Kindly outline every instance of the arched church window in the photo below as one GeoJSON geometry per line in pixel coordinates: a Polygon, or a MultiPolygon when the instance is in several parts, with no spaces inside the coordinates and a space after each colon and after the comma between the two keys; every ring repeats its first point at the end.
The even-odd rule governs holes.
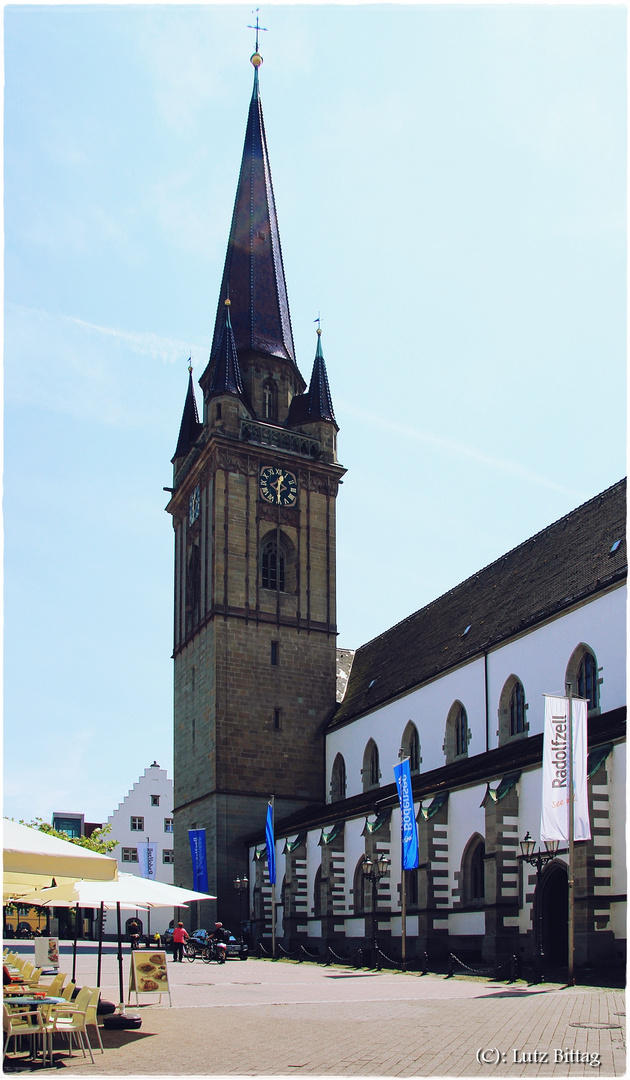
{"type": "Polygon", "coordinates": [[[478,906],[484,903],[485,895],[485,839],[477,832],[469,841],[466,847],[462,858],[461,879],[461,893],[463,902],[468,905],[472,904],[478,906]]]}
{"type": "Polygon", "coordinates": [[[282,544],[278,545],[276,538],[269,538],[263,544],[261,554],[261,580],[263,588],[285,592],[286,572],[286,559],[282,544]]]}
{"type": "Polygon", "coordinates": [[[523,687],[519,680],[514,685],[510,698],[509,711],[510,709],[510,735],[514,736],[525,731],[525,697],[523,687]]]}
{"type": "Polygon", "coordinates": [[[334,760],[331,777],[331,801],[338,801],[346,798],[346,769],[344,757],[339,752],[334,760]]]}
{"type": "Polygon", "coordinates": [[[582,642],[574,651],[567,667],[565,682],[571,686],[575,695],[587,700],[589,713],[598,711],[600,706],[599,691],[599,671],[596,658],[592,650],[582,642]]]}
{"type": "Polygon", "coordinates": [[[401,746],[405,756],[409,758],[411,774],[419,772],[421,759],[420,752],[420,742],[418,730],[413,722],[409,721],[404,731],[401,746]]]}
{"type": "Polygon", "coordinates": [[[499,711],[499,727],[498,732],[500,745],[504,744],[512,739],[526,736],[529,727],[526,717],[528,707],[523,686],[521,682],[516,675],[511,675],[504,685],[500,698],[499,711]]]}
{"type": "Polygon", "coordinates": [[[460,701],[455,701],[449,711],[447,718],[444,747],[445,756],[447,764],[451,762],[468,755],[469,729],[466,709],[460,701]]]}
{"type": "Polygon", "coordinates": [[[366,791],[372,788],[379,786],[380,777],[379,756],[378,748],[373,739],[370,739],[366,747],[364,754],[362,774],[363,782],[363,790],[366,791]]]}

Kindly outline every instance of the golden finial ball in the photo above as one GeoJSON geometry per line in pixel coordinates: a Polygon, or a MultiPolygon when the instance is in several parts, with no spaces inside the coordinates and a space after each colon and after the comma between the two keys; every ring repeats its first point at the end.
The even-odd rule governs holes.
{"type": "Polygon", "coordinates": [[[225,302],[225,306],[231,306],[231,302],[229,298],[226,298],[225,302]]]}
{"type": "Polygon", "coordinates": [[[250,60],[253,66],[257,68],[261,66],[263,62],[262,56],[257,52],[256,52],[251,56],[250,60]]]}

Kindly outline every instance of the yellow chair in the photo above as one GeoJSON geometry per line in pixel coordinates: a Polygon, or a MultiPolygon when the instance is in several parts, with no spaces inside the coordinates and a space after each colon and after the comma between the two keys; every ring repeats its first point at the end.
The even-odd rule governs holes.
{"type": "Polygon", "coordinates": [[[86,1025],[87,1009],[92,993],[91,988],[81,988],[73,1005],[52,1005],[48,1014],[47,1029],[52,1036],[57,1032],[68,1035],[70,1056],[72,1056],[72,1041],[75,1035],[83,1051],[84,1058],[86,1043],[93,1065],[94,1059],[86,1025]]]}
{"type": "Polygon", "coordinates": [[[30,987],[34,987],[38,986],[39,982],[42,972],[42,967],[33,970],[27,980],[30,987]]]}
{"type": "Polygon", "coordinates": [[[68,1002],[72,1001],[72,996],[74,992],[76,984],[70,980],[63,989],[60,995],[57,995],[65,998],[68,1002]]]}
{"type": "Polygon", "coordinates": [[[24,962],[21,968],[21,975],[25,981],[30,981],[31,976],[34,970],[34,964],[24,962]]]}
{"type": "Polygon", "coordinates": [[[46,989],[48,995],[53,997],[60,996],[64,981],[66,977],[65,973],[58,973],[50,983],[43,983],[39,980],[38,987],[41,989],[46,989]]]}
{"type": "Polygon", "coordinates": [[[46,1047],[44,1029],[42,1018],[38,1010],[33,1011],[29,1010],[10,1009],[3,1005],[3,1030],[5,1038],[4,1055],[6,1055],[11,1038],[16,1039],[28,1037],[30,1045],[30,1055],[33,1056],[35,1040],[39,1040],[42,1046],[45,1059],[46,1047]]]}
{"type": "Polygon", "coordinates": [[[102,1053],[104,1053],[104,1050],[100,1033],[98,1021],[98,1006],[100,999],[100,988],[88,988],[92,991],[86,1011],[86,1025],[94,1025],[99,1045],[102,1053]]]}

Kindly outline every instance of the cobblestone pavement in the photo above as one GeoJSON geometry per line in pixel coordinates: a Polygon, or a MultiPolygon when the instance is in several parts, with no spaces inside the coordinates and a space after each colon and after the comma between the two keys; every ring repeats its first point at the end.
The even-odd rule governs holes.
{"type": "MultiPolygon", "coordinates": [[[[264,960],[207,965],[169,962],[172,1005],[148,996],[140,998],[141,1030],[103,1033],[105,1053],[95,1052],[95,1066],[76,1051],[71,1059],[61,1047],[54,1064],[79,1075],[336,1076],[528,1076],[620,1076],[625,1074],[625,999],[623,991],[549,985],[531,987],[480,980],[384,972],[380,973],[264,960]],[[597,1054],[600,1066],[590,1063],[597,1054]]],[[[110,954],[103,958],[103,998],[118,1001],[116,958],[110,954]]],[[[80,953],[76,982],[95,984],[96,956],[80,953]]],[[[128,983],[128,960],[125,956],[125,988],[128,983]]],[[[62,970],[71,964],[62,956],[62,970]]]]}

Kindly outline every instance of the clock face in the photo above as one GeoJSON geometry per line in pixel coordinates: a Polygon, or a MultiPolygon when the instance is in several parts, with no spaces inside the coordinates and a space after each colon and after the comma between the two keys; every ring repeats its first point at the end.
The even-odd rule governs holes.
{"type": "Polygon", "coordinates": [[[190,494],[189,501],[189,525],[192,525],[199,515],[200,509],[200,489],[198,484],[190,494]]]}
{"type": "Polygon", "coordinates": [[[295,506],[297,499],[297,480],[293,473],[281,467],[268,466],[260,469],[260,491],[262,499],[270,503],[287,507],[295,506]]]}

